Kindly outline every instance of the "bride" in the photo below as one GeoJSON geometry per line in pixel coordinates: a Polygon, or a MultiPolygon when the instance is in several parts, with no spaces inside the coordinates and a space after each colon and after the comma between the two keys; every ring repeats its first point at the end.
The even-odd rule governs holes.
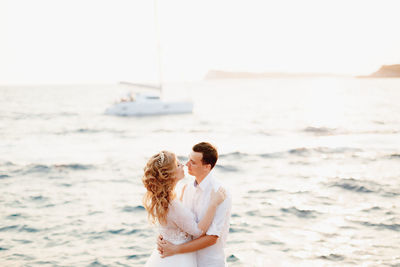
{"type": "MultiPolygon", "coordinates": [[[[177,245],[185,243],[195,238],[205,235],[212,222],[218,205],[224,201],[225,197],[225,190],[221,188],[216,192],[212,192],[210,204],[205,215],[198,224],[195,219],[195,215],[181,203],[183,192],[179,200],[173,192],[178,181],[184,178],[184,173],[183,164],[179,163],[174,153],[166,151],[163,151],[152,156],[147,163],[144,169],[143,183],[147,190],[142,201],[148,213],[148,216],[151,222],[159,224],[159,232],[165,240],[177,245]]],[[[195,252],[182,254],[178,254],[164,258],[161,257],[157,249],[155,249],[148,260],[145,266],[152,267],[175,267],[179,266],[192,267],[196,267],[197,265],[195,252]]]]}

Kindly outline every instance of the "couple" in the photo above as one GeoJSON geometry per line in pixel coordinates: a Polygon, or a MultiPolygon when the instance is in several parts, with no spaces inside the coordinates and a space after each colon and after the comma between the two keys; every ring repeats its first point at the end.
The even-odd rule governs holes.
{"type": "Polygon", "coordinates": [[[218,153],[215,147],[208,143],[202,142],[193,146],[187,165],[189,174],[195,177],[194,181],[185,185],[178,197],[174,190],[178,181],[185,177],[183,164],[179,163],[174,153],[163,151],[151,157],[144,169],[143,183],[147,190],[143,200],[144,205],[152,222],[159,224],[158,248],[154,250],[146,264],[149,267],[196,267],[203,267],[207,266],[214,267],[221,267],[226,266],[224,251],[227,235],[229,231],[229,224],[232,202],[231,196],[212,175],[211,171],[214,167],[218,158],[218,153]]]}

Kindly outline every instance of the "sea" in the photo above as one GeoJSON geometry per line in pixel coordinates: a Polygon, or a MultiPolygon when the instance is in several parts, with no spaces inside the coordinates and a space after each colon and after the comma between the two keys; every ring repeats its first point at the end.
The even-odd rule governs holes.
{"type": "MultiPolygon", "coordinates": [[[[105,115],[104,111],[129,90],[129,86],[118,84],[0,86],[0,266],[81,266],[94,267],[117,266],[143,266],[156,245],[157,227],[150,224],[141,200],[145,191],[141,180],[144,165],[152,155],[162,150],[173,151],[184,164],[193,145],[202,141],[210,142],[218,148],[219,159],[213,173],[233,195],[231,224],[225,252],[228,266],[400,266],[400,79],[361,79],[350,77],[299,77],[289,78],[205,80],[194,82],[168,83],[162,93],[166,100],[191,99],[194,104],[193,114],[129,117],[105,115]]],[[[186,171],[186,178],[178,186],[193,179],[186,171]]]]}

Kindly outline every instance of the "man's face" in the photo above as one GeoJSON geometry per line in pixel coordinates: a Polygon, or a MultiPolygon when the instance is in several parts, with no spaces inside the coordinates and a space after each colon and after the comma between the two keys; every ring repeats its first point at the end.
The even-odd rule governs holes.
{"type": "Polygon", "coordinates": [[[188,173],[193,176],[200,176],[204,174],[206,170],[206,165],[203,165],[202,160],[203,155],[202,154],[201,152],[196,152],[192,151],[189,155],[189,158],[187,163],[186,164],[187,168],[188,166],[188,173]]]}

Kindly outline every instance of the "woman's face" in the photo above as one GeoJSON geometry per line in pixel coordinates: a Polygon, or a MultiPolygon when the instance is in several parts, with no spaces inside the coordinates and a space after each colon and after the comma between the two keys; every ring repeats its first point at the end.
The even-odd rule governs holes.
{"type": "Polygon", "coordinates": [[[178,159],[176,159],[176,166],[177,164],[176,171],[176,178],[178,181],[183,179],[185,176],[184,169],[184,165],[180,163],[178,159]]]}

